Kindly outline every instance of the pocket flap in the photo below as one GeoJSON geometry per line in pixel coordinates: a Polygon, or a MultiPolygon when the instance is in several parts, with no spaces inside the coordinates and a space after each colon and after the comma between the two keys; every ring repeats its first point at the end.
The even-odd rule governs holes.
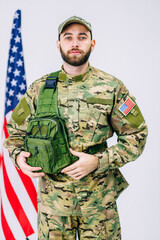
{"type": "Polygon", "coordinates": [[[16,107],[12,114],[12,116],[13,120],[18,124],[19,127],[22,124],[29,115],[31,112],[27,102],[25,98],[22,98],[19,103],[16,107]]]}
{"type": "Polygon", "coordinates": [[[89,103],[93,104],[91,103],[95,104],[93,103],[99,104],[108,105],[112,105],[113,103],[113,99],[107,99],[94,97],[90,97],[86,99],[87,103],[89,103]]]}

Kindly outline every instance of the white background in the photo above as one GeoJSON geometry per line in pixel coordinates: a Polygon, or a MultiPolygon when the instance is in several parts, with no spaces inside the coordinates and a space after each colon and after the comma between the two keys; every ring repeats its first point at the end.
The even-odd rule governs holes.
{"type": "Polygon", "coordinates": [[[118,204],[121,223],[123,240],[160,240],[160,234],[160,163],[160,150],[159,139],[160,131],[159,122],[160,97],[159,92],[160,82],[160,1],[156,0],[101,0],[97,1],[85,0],[76,1],[72,0],[12,0],[0,0],[0,110],[0,126],[2,129],[5,84],[7,67],[9,45],[14,12],[18,9],[22,9],[22,35],[26,75],[28,86],[36,79],[47,73],[60,69],[61,65],[61,58],[56,48],[57,30],[58,25],[64,20],[73,15],[81,16],[92,23],[93,29],[93,35],[96,40],[97,44],[90,60],[90,64],[121,79],[130,90],[131,93],[135,96],[145,118],[149,128],[149,134],[147,144],[144,152],[140,158],[133,163],[127,165],[120,169],[123,173],[130,185],[126,191],[119,197],[118,204]]]}

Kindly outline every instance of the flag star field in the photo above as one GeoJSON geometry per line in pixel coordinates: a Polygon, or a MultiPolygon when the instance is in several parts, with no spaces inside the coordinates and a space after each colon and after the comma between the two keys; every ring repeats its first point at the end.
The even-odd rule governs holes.
{"type": "Polygon", "coordinates": [[[5,115],[10,111],[14,109],[22,96],[25,93],[26,89],[25,73],[24,66],[24,61],[22,52],[23,52],[21,41],[21,24],[20,11],[17,11],[17,12],[14,17],[12,32],[10,44],[9,56],[7,74],[7,85],[6,89],[5,110],[5,115]]]}

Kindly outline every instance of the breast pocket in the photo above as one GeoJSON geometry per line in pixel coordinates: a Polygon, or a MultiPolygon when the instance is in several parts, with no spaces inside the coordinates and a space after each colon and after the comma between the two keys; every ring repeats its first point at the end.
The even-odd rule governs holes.
{"type": "Polygon", "coordinates": [[[85,136],[89,141],[93,141],[98,142],[104,138],[104,140],[106,136],[106,132],[108,128],[108,118],[110,114],[112,109],[113,101],[112,99],[106,99],[94,97],[90,97],[92,98],[87,98],[86,101],[80,101],[79,116],[79,122],[80,130],[84,132],[85,136]]]}

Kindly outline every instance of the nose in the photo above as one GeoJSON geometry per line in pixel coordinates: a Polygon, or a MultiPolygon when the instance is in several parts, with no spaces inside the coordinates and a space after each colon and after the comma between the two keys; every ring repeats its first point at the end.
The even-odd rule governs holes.
{"type": "Polygon", "coordinates": [[[72,43],[72,47],[79,47],[79,43],[78,39],[73,39],[72,43]]]}

